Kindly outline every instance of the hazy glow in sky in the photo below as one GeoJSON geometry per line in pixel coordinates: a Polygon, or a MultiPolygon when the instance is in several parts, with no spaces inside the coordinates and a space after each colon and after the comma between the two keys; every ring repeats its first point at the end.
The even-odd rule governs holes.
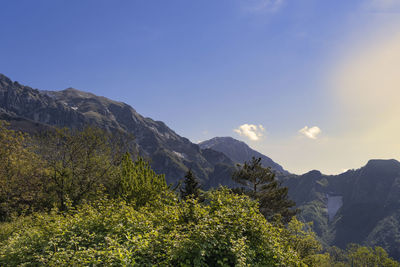
{"type": "Polygon", "coordinates": [[[245,141],[292,172],[300,173],[316,168],[325,173],[339,173],[345,169],[358,168],[372,158],[400,158],[400,23],[400,0],[386,0],[323,1],[317,0],[211,0],[197,1],[175,0],[118,1],[96,0],[77,1],[29,0],[13,1],[2,1],[2,15],[0,19],[0,72],[19,82],[39,89],[56,90],[72,87],[128,103],[143,115],[165,122],[179,134],[195,142],[218,136],[231,136],[245,141]]]}

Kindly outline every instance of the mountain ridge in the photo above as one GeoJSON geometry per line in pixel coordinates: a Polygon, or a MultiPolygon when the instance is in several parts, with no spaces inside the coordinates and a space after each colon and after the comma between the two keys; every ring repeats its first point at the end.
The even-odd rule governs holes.
{"type": "Polygon", "coordinates": [[[90,93],[71,88],[60,91],[42,91],[14,82],[4,75],[0,75],[0,111],[2,117],[21,125],[24,118],[28,129],[32,123],[40,123],[46,126],[77,128],[82,128],[89,124],[110,131],[121,131],[126,133],[133,134],[141,155],[152,161],[151,165],[158,173],[165,173],[168,183],[175,183],[180,180],[188,169],[192,169],[205,187],[217,186],[221,183],[233,184],[225,177],[221,178],[219,182],[217,175],[223,173],[231,173],[235,167],[228,157],[215,163],[211,160],[227,156],[221,153],[218,157],[207,158],[211,153],[203,153],[199,146],[190,142],[187,138],[179,136],[163,122],[144,117],[133,108],[127,104],[90,93]]]}
{"type": "Polygon", "coordinates": [[[283,184],[289,187],[289,195],[297,204],[302,211],[300,215],[304,221],[313,221],[314,229],[325,244],[334,245],[343,248],[350,243],[357,243],[372,246],[383,246],[391,256],[400,259],[400,162],[394,159],[380,160],[369,160],[365,165],[358,169],[348,171],[338,175],[325,175],[317,171],[312,171],[302,175],[291,175],[284,177],[283,184]],[[329,207],[337,206],[337,210],[330,214],[329,207]]]}
{"type": "Polygon", "coordinates": [[[272,170],[281,174],[288,175],[289,173],[280,165],[275,162],[267,156],[251,148],[244,142],[238,140],[231,137],[215,137],[213,138],[199,143],[199,145],[202,149],[209,148],[223,153],[235,162],[241,164],[242,164],[246,161],[250,161],[252,157],[261,158],[261,162],[264,167],[271,167],[272,170]]]}

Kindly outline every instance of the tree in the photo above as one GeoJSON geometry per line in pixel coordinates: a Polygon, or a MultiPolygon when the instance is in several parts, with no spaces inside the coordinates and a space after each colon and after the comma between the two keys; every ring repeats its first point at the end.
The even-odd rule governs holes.
{"type": "Polygon", "coordinates": [[[120,157],[112,148],[112,135],[100,129],[91,127],[87,127],[81,131],[72,130],[65,128],[47,132],[43,135],[37,138],[40,148],[38,152],[46,163],[48,171],[47,175],[49,181],[48,190],[55,193],[60,209],[65,211],[67,199],[70,199],[73,205],[77,205],[84,199],[90,199],[95,197],[99,189],[103,188],[105,184],[109,181],[113,171],[116,167],[120,157]]]}
{"type": "Polygon", "coordinates": [[[200,195],[200,187],[199,183],[196,178],[191,169],[189,169],[186,174],[184,178],[184,182],[180,189],[182,199],[183,198],[194,198],[198,199],[200,195]]]}
{"type": "Polygon", "coordinates": [[[34,152],[34,147],[28,135],[9,129],[9,124],[0,120],[0,221],[9,219],[11,214],[19,215],[22,213],[28,213],[40,209],[41,206],[45,205],[44,197],[45,193],[43,189],[46,183],[43,179],[43,163],[40,159],[34,152]]]}
{"type": "Polygon", "coordinates": [[[390,267],[391,266],[396,267],[394,266],[399,266],[399,263],[389,257],[387,253],[383,248],[378,246],[374,248],[371,247],[361,246],[357,244],[349,244],[347,247],[347,260],[350,265],[350,262],[352,266],[386,266],[390,267]]]}
{"type": "Polygon", "coordinates": [[[129,202],[134,201],[137,207],[143,206],[152,201],[157,199],[157,198],[168,189],[164,175],[158,175],[152,170],[148,162],[144,161],[140,156],[136,161],[133,162],[130,154],[126,152],[120,165],[119,192],[122,197],[129,202]]]}
{"type": "Polygon", "coordinates": [[[298,210],[293,208],[297,204],[288,198],[288,188],[282,186],[280,181],[276,180],[275,173],[270,170],[272,169],[262,167],[261,162],[261,158],[257,158],[253,157],[251,161],[246,162],[242,165],[238,165],[240,169],[232,174],[233,180],[242,185],[241,191],[259,202],[260,212],[265,216],[267,220],[275,220],[279,218],[284,223],[289,222],[293,216],[297,214],[298,210]]]}

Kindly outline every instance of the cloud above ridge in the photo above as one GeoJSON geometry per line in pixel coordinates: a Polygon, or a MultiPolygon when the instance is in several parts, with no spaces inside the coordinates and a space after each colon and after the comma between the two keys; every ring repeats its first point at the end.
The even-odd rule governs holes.
{"type": "Polygon", "coordinates": [[[321,133],[321,129],[319,127],[315,126],[310,128],[307,126],[305,126],[305,127],[299,130],[299,132],[308,138],[313,139],[317,139],[320,133],[321,133]]]}
{"type": "Polygon", "coordinates": [[[241,136],[247,137],[249,140],[254,141],[259,141],[261,137],[263,137],[265,132],[265,128],[260,124],[261,125],[247,124],[243,124],[236,129],[232,130],[241,136]]]}

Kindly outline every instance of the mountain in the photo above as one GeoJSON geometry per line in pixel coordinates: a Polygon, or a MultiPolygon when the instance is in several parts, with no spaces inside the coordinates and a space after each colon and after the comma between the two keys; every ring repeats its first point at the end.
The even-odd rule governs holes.
{"type": "Polygon", "coordinates": [[[203,148],[212,149],[223,153],[237,163],[242,163],[254,157],[261,157],[264,166],[270,167],[277,172],[284,185],[289,188],[289,197],[296,202],[297,206],[301,211],[300,218],[306,222],[313,222],[313,227],[323,243],[327,245],[333,245],[344,248],[351,243],[357,243],[372,246],[382,246],[389,252],[391,256],[400,259],[400,162],[393,160],[371,160],[363,167],[357,170],[351,170],[339,175],[324,175],[320,171],[314,170],[302,175],[290,174],[279,165],[264,155],[250,148],[247,144],[229,137],[217,137],[198,144],[203,148]]]}
{"type": "Polygon", "coordinates": [[[245,143],[235,139],[231,137],[216,137],[209,140],[198,143],[202,149],[212,149],[223,153],[235,162],[242,164],[246,161],[250,161],[252,157],[261,158],[261,161],[264,167],[271,167],[271,169],[282,174],[289,174],[289,171],[284,170],[282,166],[276,163],[270,158],[252,149],[245,143]]]}
{"type": "Polygon", "coordinates": [[[220,184],[232,185],[230,176],[235,167],[234,162],[222,153],[208,149],[202,150],[199,146],[180,136],[162,122],[143,117],[130,106],[124,103],[111,100],[107,98],[71,88],[60,91],[41,91],[15,82],[0,73],[0,119],[4,119],[10,122],[14,128],[20,129],[30,132],[40,129],[46,129],[53,126],[59,127],[82,128],[88,125],[96,126],[109,131],[118,131],[133,135],[139,152],[144,157],[150,160],[152,166],[156,172],[165,174],[168,183],[175,183],[183,178],[186,171],[191,168],[205,188],[216,186],[220,184]]]}
{"type": "Polygon", "coordinates": [[[230,177],[237,163],[242,163],[253,156],[262,158],[262,162],[279,173],[279,178],[289,189],[289,195],[302,211],[300,217],[305,221],[313,221],[314,229],[325,244],[334,245],[344,248],[348,244],[353,242],[373,246],[378,245],[384,247],[392,256],[400,261],[400,162],[393,160],[371,160],[362,168],[348,171],[339,175],[325,175],[315,170],[302,175],[290,174],[269,158],[250,148],[244,143],[228,137],[213,138],[198,145],[177,134],[162,122],[143,117],[127,104],[71,88],[60,91],[42,91],[19,84],[0,74],[0,119],[9,121],[13,128],[32,133],[59,127],[82,128],[86,125],[93,125],[112,132],[117,131],[133,135],[140,154],[148,159],[156,172],[166,174],[168,183],[175,183],[183,178],[186,171],[191,168],[205,189],[221,185],[235,186],[230,177]]]}
{"type": "Polygon", "coordinates": [[[301,215],[304,221],[313,221],[315,230],[324,243],[344,248],[348,243],[358,243],[373,246],[383,246],[393,258],[400,259],[400,162],[393,160],[371,160],[363,167],[356,170],[351,170],[339,175],[324,175],[318,171],[314,171],[298,176],[294,175],[285,177],[284,185],[289,186],[289,195],[297,204],[302,211],[301,215]]]}

